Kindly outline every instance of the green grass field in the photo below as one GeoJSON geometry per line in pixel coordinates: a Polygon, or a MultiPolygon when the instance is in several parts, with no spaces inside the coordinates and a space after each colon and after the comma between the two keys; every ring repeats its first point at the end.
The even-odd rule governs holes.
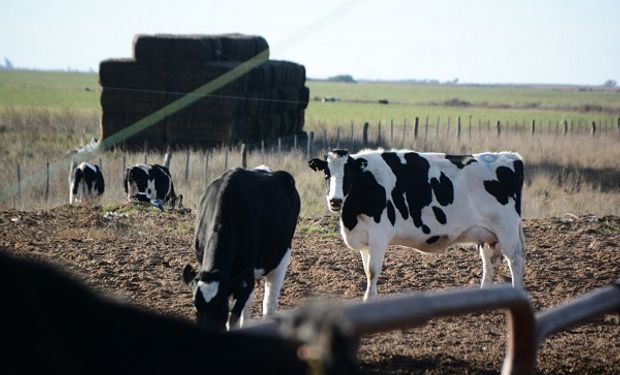
{"type": "MultiPolygon", "coordinates": [[[[375,141],[380,121],[384,143],[389,138],[390,122],[394,122],[394,142],[382,145],[452,153],[510,150],[522,153],[531,172],[525,186],[525,217],[538,217],[576,213],[617,214],[620,201],[617,161],[620,157],[618,122],[620,115],[620,91],[561,87],[491,86],[434,86],[376,83],[354,84],[308,81],[311,100],[305,114],[305,130],[314,131],[320,136],[324,128],[333,136],[337,127],[341,127],[343,143],[347,141],[351,124],[355,123],[355,137],[359,143],[362,122],[370,122],[369,139],[375,141]],[[565,136],[549,131],[532,136],[527,132],[514,132],[514,126],[528,127],[532,120],[547,127],[562,121],[572,122],[580,130],[565,136]],[[420,138],[414,139],[411,125],[417,116],[420,120],[420,138]],[[457,117],[461,117],[463,132],[461,139],[454,137],[457,117]],[[595,138],[589,133],[588,126],[593,120],[600,126],[595,138]],[[497,137],[493,127],[498,119],[503,124],[502,138],[497,137]],[[490,131],[477,131],[479,121],[491,124],[490,131]],[[321,97],[340,97],[338,102],[321,102],[321,97]],[[428,140],[423,132],[427,116],[429,124],[428,140]],[[467,133],[470,117],[473,129],[471,136],[467,133]],[[407,120],[407,132],[403,137],[402,124],[407,120]],[[390,104],[379,104],[378,99],[387,99],[390,104]],[[433,129],[439,117],[441,128],[433,129]],[[467,106],[444,105],[456,102],[467,106]]],[[[0,173],[7,178],[0,182],[0,192],[11,197],[0,202],[0,207],[34,209],[67,203],[67,151],[84,144],[92,137],[99,137],[100,89],[97,74],[23,71],[0,71],[0,173]],[[46,163],[51,165],[49,199],[44,199],[46,163]],[[15,196],[17,164],[20,168],[23,193],[15,196]]],[[[183,193],[188,206],[194,208],[205,185],[195,181],[211,181],[227,167],[240,166],[238,152],[219,149],[211,152],[207,173],[204,153],[199,150],[191,151],[192,164],[185,180],[185,151],[175,152],[171,168],[176,190],[183,193]]],[[[302,212],[305,217],[325,213],[322,178],[307,168],[305,154],[298,151],[281,155],[269,151],[264,159],[254,151],[249,157],[249,166],[266,163],[275,169],[286,169],[294,175],[304,204],[302,212]]],[[[95,155],[92,161],[101,163],[106,174],[106,193],[101,204],[116,204],[124,200],[121,179],[125,157],[127,165],[145,161],[162,163],[164,155],[114,151],[95,155]]],[[[322,155],[323,141],[319,138],[315,144],[315,155],[322,155]]]]}

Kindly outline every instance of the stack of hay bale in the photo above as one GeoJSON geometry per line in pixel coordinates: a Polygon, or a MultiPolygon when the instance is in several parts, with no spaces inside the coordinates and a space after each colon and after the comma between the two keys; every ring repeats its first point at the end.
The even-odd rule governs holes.
{"type": "MultiPolygon", "coordinates": [[[[202,97],[188,106],[178,111],[166,111],[158,116],[154,116],[155,124],[135,135],[122,141],[121,145],[131,149],[147,147],[208,147],[226,144],[257,143],[277,138],[303,134],[304,111],[308,103],[309,91],[305,84],[305,69],[302,65],[285,61],[269,60],[207,96],[202,97]]],[[[167,106],[221,75],[234,69],[241,63],[268,49],[268,44],[263,37],[238,34],[219,35],[137,35],[134,40],[134,59],[112,59],[101,62],[99,72],[100,83],[102,87],[101,102],[102,107],[101,136],[104,139],[167,106]]]]}

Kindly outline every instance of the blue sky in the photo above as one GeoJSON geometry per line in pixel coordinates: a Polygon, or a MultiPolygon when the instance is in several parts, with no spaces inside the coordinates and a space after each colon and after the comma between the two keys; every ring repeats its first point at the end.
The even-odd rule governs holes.
{"type": "Polygon", "coordinates": [[[299,2],[274,0],[249,1],[153,0],[148,1],[116,0],[101,1],[73,0],[12,0],[2,4],[0,15],[0,61],[7,57],[15,66],[28,68],[97,70],[100,61],[112,57],[131,57],[133,35],[141,33],[212,34],[234,32],[262,35],[270,43],[271,58],[294,61],[305,65],[308,77],[323,78],[339,74],[350,74],[359,79],[438,79],[442,81],[457,78],[464,83],[540,83],[601,84],[608,79],[620,80],[620,1],[614,0],[482,0],[468,1],[448,0],[408,1],[402,0],[358,1],[316,0],[299,2]]]}

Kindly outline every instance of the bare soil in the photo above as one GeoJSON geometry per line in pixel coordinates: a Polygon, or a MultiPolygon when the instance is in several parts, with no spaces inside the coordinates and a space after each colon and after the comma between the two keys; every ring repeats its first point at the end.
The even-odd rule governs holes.
{"type": "MultiPolygon", "coordinates": [[[[0,212],[0,247],[14,254],[57,264],[100,292],[161,313],[193,320],[190,292],[180,280],[181,270],[186,263],[197,265],[191,245],[195,212],[182,210],[159,213],[151,210],[121,210],[106,214],[101,207],[77,207],[63,206],[51,210],[28,212],[11,210],[0,212]]],[[[527,256],[525,286],[537,311],[571,300],[597,288],[607,286],[620,277],[620,217],[583,216],[529,220],[525,221],[527,256]]],[[[491,374],[499,372],[505,351],[506,317],[502,311],[431,320],[426,326],[363,337],[358,355],[362,372],[370,374],[491,374]]],[[[318,298],[360,300],[366,285],[359,254],[348,249],[339,237],[336,217],[301,218],[294,241],[293,255],[280,300],[280,309],[291,309],[318,298]]],[[[481,261],[474,246],[460,246],[438,255],[425,255],[404,247],[393,247],[388,250],[379,284],[379,294],[443,290],[456,287],[478,287],[481,277],[481,261]]],[[[548,338],[538,350],[536,373],[620,374],[620,327],[617,314],[608,314],[548,338]]],[[[506,282],[511,279],[507,267],[503,264],[495,281],[506,282]]],[[[259,284],[253,314],[258,318],[262,288],[259,284]]]]}

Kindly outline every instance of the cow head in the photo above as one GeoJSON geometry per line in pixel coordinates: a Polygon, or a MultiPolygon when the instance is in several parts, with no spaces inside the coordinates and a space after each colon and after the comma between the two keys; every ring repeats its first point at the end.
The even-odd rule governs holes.
{"type": "Polygon", "coordinates": [[[227,323],[229,319],[229,281],[227,277],[220,272],[216,270],[209,272],[202,272],[197,273],[188,263],[183,270],[183,280],[192,292],[193,304],[196,310],[196,320],[199,325],[215,331],[225,331],[227,323]]]}
{"type": "Polygon", "coordinates": [[[356,159],[351,157],[347,150],[336,149],[327,153],[323,159],[315,158],[309,161],[309,167],[314,171],[324,171],[327,188],[327,193],[326,197],[328,208],[331,212],[336,212],[340,210],[351,188],[353,182],[366,166],[368,162],[364,159],[356,159]]]}

